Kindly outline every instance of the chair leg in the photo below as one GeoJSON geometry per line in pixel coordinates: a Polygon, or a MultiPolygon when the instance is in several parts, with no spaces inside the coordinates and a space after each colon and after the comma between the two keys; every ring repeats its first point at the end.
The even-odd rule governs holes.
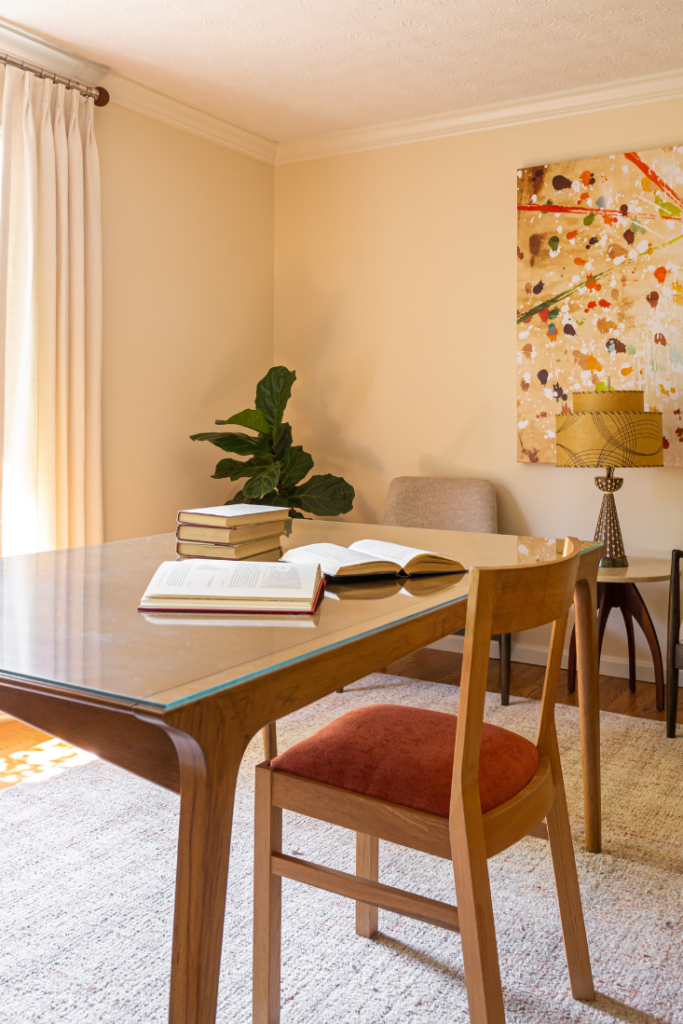
{"type": "Polygon", "coordinates": [[[574,626],[571,634],[568,653],[567,678],[567,688],[569,693],[574,693],[576,689],[576,667],[577,653],[576,630],[576,626],[574,626]]]}
{"type": "Polygon", "coordinates": [[[282,850],[282,809],[272,806],[272,774],[268,768],[258,766],[255,775],[255,848],[254,871],[254,931],[253,954],[253,1024],[279,1024],[280,1018],[281,902],[281,877],[271,873],[271,854],[282,850]]]}
{"type": "Polygon", "coordinates": [[[500,674],[501,696],[501,705],[505,706],[509,706],[510,690],[511,658],[511,634],[501,634],[499,637],[499,654],[500,674]]]}
{"type": "MultiPolygon", "coordinates": [[[[378,863],[379,841],[377,837],[358,832],[356,832],[356,875],[372,881],[379,881],[378,863]]],[[[361,902],[356,902],[356,934],[370,938],[378,932],[378,908],[361,902]]]]}
{"type": "Polygon", "coordinates": [[[452,813],[451,838],[456,894],[469,1008],[470,1024],[505,1024],[505,1018],[492,904],[482,822],[475,830],[479,835],[468,839],[465,821],[454,822],[452,813]]]}
{"type": "Polygon", "coordinates": [[[573,846],[559,756],[558,752],[551,760],[554,779],[555,799],[546,819],[569,976],[572,994],[575,999],[595,1000],[595,993],[573,846]]]}
{"type": "Polygon", "coordinates": [[[276,757],[278,753],[277,746],[277,724],[274,720],[264,727],[261,731],[264,750],[264,760],[268,762],[276,757]]]}
{"type": "Polygon", "coordinates": [[[668,663],[667,665],[666,688],[666,732],[667,738],[675,738],[676,734],[677,713],[678,703],[678,670],[668,663]]]}

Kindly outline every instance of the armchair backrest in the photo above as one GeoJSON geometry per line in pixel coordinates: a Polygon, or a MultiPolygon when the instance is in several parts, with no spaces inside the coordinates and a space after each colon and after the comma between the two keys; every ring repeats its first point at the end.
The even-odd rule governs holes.
{"type": "Polygon", "coordinates": [[[383,525],[488,533],[498,533],[497,502],[495,489],[491,481],[475,478],[407,477],[398,477],[391,481],[387,498],[383,525]]]}

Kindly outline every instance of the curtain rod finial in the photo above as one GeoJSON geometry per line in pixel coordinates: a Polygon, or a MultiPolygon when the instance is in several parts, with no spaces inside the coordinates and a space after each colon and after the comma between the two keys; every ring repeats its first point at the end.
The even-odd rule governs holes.
{"type": "Polygon", "coordinates": [[[103,107],[107,105],[110,100],[110,96],[108,92],[105,88],[101,87],[97,87],[97,96],[94,101],[94,105],[97,107],[103,107]]]}

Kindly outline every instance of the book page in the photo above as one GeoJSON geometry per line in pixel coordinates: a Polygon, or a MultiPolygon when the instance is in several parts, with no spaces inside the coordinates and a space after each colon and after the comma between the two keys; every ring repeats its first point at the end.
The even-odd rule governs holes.
{"type": "Polygon", "coordinates": [[[379,560],[392,561],[403,569],[415,556],[429,554],[435,555],[436,553],[383,541],[367,539],[355,542],[350,546],[350,550],[360,552],[379,560]]]}
{"type": "Polygon", "coordinates": [[[188,559],[180,562],[164,562],[157,571],[143,597],[143,601],[152,598],[161,598],[231,600],[248,599],[271,600],[287,598],[307,599],[313,596],[318,568],[314,565],[297,566],[255,561],[235,562],[207,559],[188,559]]]}
{"type": "Polygon", "coordinates": [[[289,507],[285,507],[245,504],[235,504],[193,509],[186,509],[180,510],[178,514],[194,514],[211,515],[228,518],[246,515],[254,515],[266,512],[282,512],[285,519],[289,512],[289,507]]]}
{"type": "Polygon", "coordinates": [[[351,550],[342,546],[330,543],[318,543],[291,549],[282,557],[281,562],[312,563],[319,564],[323,572],[329,575],[336,575],[341,566],[366,565],[369,560],[367,556],[351,550]]]}

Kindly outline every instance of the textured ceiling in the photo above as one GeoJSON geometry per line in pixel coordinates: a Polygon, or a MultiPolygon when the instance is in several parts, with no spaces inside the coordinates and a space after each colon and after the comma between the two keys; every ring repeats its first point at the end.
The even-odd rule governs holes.
{"type": "Polygon", "coordinates": [[[526,0],[116,0],[3,0],[1,18],[167,95],[272,140],[281,141],[518,99],[678,69],[683,65],[683,3],[679,0],[526,0]]]}

